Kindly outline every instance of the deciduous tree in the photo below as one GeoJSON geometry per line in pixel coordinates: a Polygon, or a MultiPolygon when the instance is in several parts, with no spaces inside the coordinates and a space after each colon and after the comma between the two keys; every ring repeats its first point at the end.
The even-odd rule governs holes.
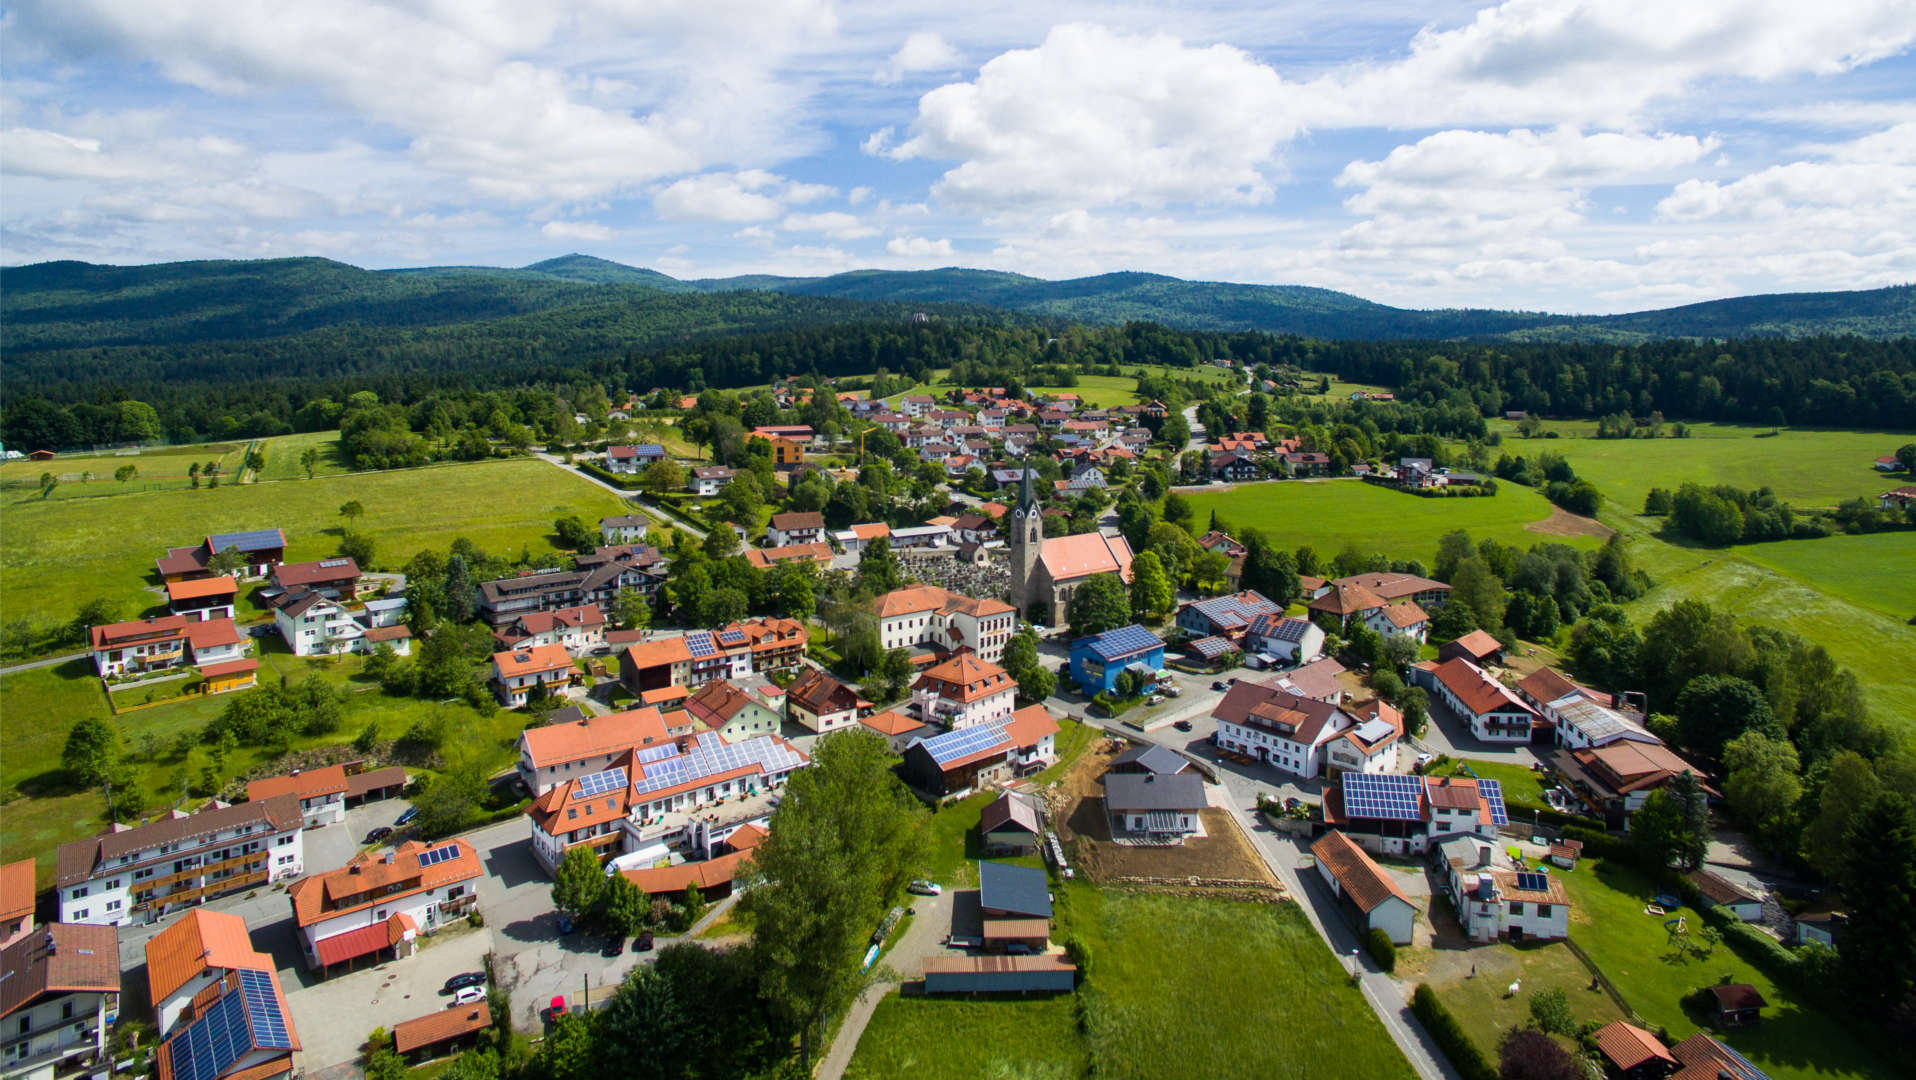
{"type": "Polygon", "coordinates": [[[1123,580],[1115,573],[1094,575],[1077,588],[1067,604],[1067,616],[1071,634],[1076,637],[1099,633],[1132,622],[1130,602],[1123,580]]]}

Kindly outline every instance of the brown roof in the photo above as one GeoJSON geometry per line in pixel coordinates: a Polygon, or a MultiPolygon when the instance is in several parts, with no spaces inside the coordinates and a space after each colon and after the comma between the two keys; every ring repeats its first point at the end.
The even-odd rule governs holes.
{"type": "Polygon", "coordinates": [[[663,717],[657,708],[648,707],[598,716],[589,716],[575,723],[557,724],[525,730],[521,736],[521,746],[537,768],[664,742],[669,738],[663,717]]]}
{"type": "Polygon", "coordinates": [[[201,666],[198,670],[201,676],[211,679],[257,670],[260,666],[260,661],[255,657],[201,666]]]}
{"type": "Polygon", "coordinates": [[[367,628],[363,634],[364,640],[375,643],[380,642],[410,639],[412,635],[409,627],[401,623],[388,626],[367,628]]]}
{"type": "Polygon", "coordinates": [[[749,705],[755,704],[769,708],[764,702],[724,679],[715,679],[702,687],[686,701],[686,710],[715,729],[722,727],[749,705]]]}
{"type": "Polygon", "coordinates": [[[223,575],[217,575],[209,578],[187,580],[168,583],[167,590],[170,601],[176,601],[221,596],[237,596],[238,584],[233,578],[223,575]]]}
{"type": "Polygon", "coordinates": [[[1322,865],[1327,866],[1341,889],[1363,912],[1368,913],[1392,896],[1409,905],[1411,901],[1387,871],[1378,866],[1371,857],[1340,831],[1330,830],[1312,846],[1312,852],[1322,865]]]}
{"type": "Polygon", "coordinates": [[[1629,1070],[1652,1061],[1659,1061],[1671,1065],[1676,1064],[1676,1060],[1654,1034],[1619,1019],[1599,1029],[1593,1035],[1600,1052],[1619,1070],[1629,1070]]]}
{"type": "Polygon", "coordinates": [[[357,798],[375,790],[393,787],[403,787],[408,781],[408,774],[403,766],[390,766],[384,768],[353,774],[347,777],[346,797],[357,798]]]}
{"type": "Polygon", "coordinates": [[[824,520],[819,512],[788,512],[773,515],[770,521],[770,528],[783,532],[824,529],[824,520]]]}
{"type": "Polygon", "coordinates": [[[1683,772],[1691,772],[1702,778],[1702,773],[1665,746],[1629,740],[1624,740],[1597,747],[1574,750],[1571,757],[1588,767],[1601,779],[1615,787],[1617,794],[1624,794],[1643,788],[1661,785],[1683,772]]]}
{"type": "Polygon", "coordinates": [[[1733,882],[1704,868],[1698,868],[1687,875],[1705,897],[1718,904],[1758,902],[1760,898],[1733,882]]]}
{"type": "Polygon", "coordinates": [[[650,896],[667,896],[682,893],[687,885],[693,885],[704,891],[729,884],[749,857],[749,852],[739,851],[698,862],[622,871],[623,875],[650,896]]]}
{"type": "Polygon", "coordinates": [[[185,615],[169,615],[160,617],[94,626],[90,628],[92,650],[98,650],[149,641],[184,640],[190,622],[185,615]]]}
{"type": "Polygon", "coordinates": [[[1386,601],[1379,595],[1360,584],[1341,582],[1331,583],[1331,588],[1325,593],[1309,602],[1308,609],[1339,616],[1347,616],[1386,606],[1386,601]]]}
{"type": "Polygon", "coordinates": [[[1304,744],[1314,744],[1326,726],[1342,711],[1336,706],[1316,699],[1299,696],[1266,684],[1238,681],[1213,710],[1211,715],[1219,721],[1263,727],[1283,734],[1285,738],[1304,744]]]}
{"type": "Polygon", "coordinates": [[[788,702],[815,714],[847,711],[870,706],[851,687],[821,669],[807,669],[787,690],[788,702]]]}
{"type": "Polygon", "coordinates": [[[1042,828],[1035,805],[1027,798],[1012,792],[1007,792],[982,809],[979,827],[981,833],[990,833],[1008,825],[1014,825],[1035,836],[1042,828]]]}
{"type": "Polygon", "coordinates": [[[1720,1009],[1726,1011],[1735,1011],[1764,1008],[1769,1004],[1756,988],[1749,984],[1712,985],[1710,989],[1716,998],[1720,1009]]]}
{"type": "Polygon", "coordinates": [[[1393,626],[1401,629],[1430,621],[1428,614],[1413,601],[1405,601],[1387,604],[1384,610],[1385,619],[1393,626]]]}
{"type": "Polygon", "coordinates": [[[1670,1048],[1669,1055],[1682,1064],[1682,1068],[1668,1076],[1667,1080],[1767,1080],[1767,1075],[1756,1071],[1741,1058],[1715,1039],[1702,1032],[1698,1032],[1670,1048]]]}
{"type": "Polygon", "coordinates": [[[988,696],[1013,691],[1015,684],[1003,668],[980,657],[968,650],[961,650],[950,658],[926,670],[913,685],[913,689],[926,688],[949,700],[969,703],[988,696]]]}
{"type": "Polygon", "coordinates": [[[1049,937],[1050,928],[1048,920],[1042,918],[1020,919],[1000,919],[988,918],[983,921],[983,937],[987,940],[1007,940],[1044,939],[1049,937]]]}
{"type": "Polygon", "coordinates": [[[0,923],[8,923],[33,914],[36,904],[35,870],[35,859],[27,858],[0,866],[0,923]]]}
{"type": "Polygon", "coordinates": [[[35,930],[0,952],[0,1016],[7,1016],[47,995],[86,991],[118,993],[120,986],[117,928],[113,926],[55,923],[35,930]]]}
{"type": "Polygon", "coordinates": [[[1502,651],[1503,646],[1496,638],[1485,631],[1477,628],[1449,643],[1453,647],[1464,650],[1471,656],[1481,660],[1502,651]]]}
{"type": "Polygon", "coordinates": [[[1429,670],[1474,716],[1492,712],[1522,712],[1534,718],[1536,714],[1500,684],[1489,678],[1479,667],[1462,657],[1453,657],[1429,670]]]}
{"type": "Polygon", "coordinates": [[[362,572],[354,559],[342,557],[317,561],[297,563],[284,563],[274,568],[273,574],[275,582],[283,588],[304,587],[341,582],[357,581],[362,572]]]}
{"type": "Polygon", "coordinates": [[[1553,668],[1543,667],[1518,682],[1517,689],[1535,702],[1548,704],[1583,689],[1553,668]]]}
{"type": "Polygon", "coordinates": [[[270,970],[275,966],[271,957],[254,949],[244,920],[238,915],[199,908],[185,914],[145,944],[151,1002],[157,1014],[162,1001],[209,968],[225,970],[241,969],[270,970]]]}
{"type": "Polygon", "coordinates": [[[1386,572],[1361,574],[1338,579],[1333,584],[1345,583],[1359,585],[1386,601],[1391,601],[1430,591],[1448,593],[1452,587],[1447,584],[1430,579],[1403,573],[1386,572]]]}
{"type": "Polygon", "coordinates": [[[63,886],[87,880],[97,864],[146,849],[205,836],[263,820],[277,832],[299,827],[304,821],[296,798],[281,796],[232,806],[212,804],[196,813],[164,816],[138,827],[105,832],[95,837],[61,845],[56,856],[56,883],[63,886]]]}
{"type": "Polygon", "coordinates": [[[1062,953],[1044,953],[1039,955],[1023,956],[998,955],[964,956],[944,955],[927,957],[923,962],[923,970],[926,974],[937,973],[1017,973],[1076,971],[1075,966],[1062,953]]]}
{"type": "Polygon", "coordinates": [[[309,875],[294,883],[288,890],[298,926],[305,927],[346,912],[459,881],[477,878],[481,873],[481,860],[470,842],[457,838],[429,845],[411,840],[386,853],[362,852],[338,870],[319,875],[309,875]],[[455,845],[459,849],[455,856],[424,866],[420,864],[420,855],[429,849],[455,845]]]}
{"type": "Polygon", "coordinates": [[[224,646],[242,645],[246,640],[230,617],[217,619],[189,622],[185,631],[188,642],[195,651],[224,646]]]}
{"type": "Polygon", "coordinates": [[[808,560],[821,564],[829,562],[833,556],[830,546],[824,542],[814,541],[764,549],[754,548],[745,551],[744,556],[753,567],[761,570],[784,563],[808,560]]]}
{"type": "Polygon", "coordinates": [[[402,1055],[417,1049],[431,1046],[455,1038],[483,1030],[492,1024],[488,1001],[481,1001],[471,1005],[445,1009],[394,1025],[392,1032],[394,1050],[402,1055]]]}
{"type": "Polygon", "coordinates": [[[348,785],[343,765],[332,765],[291,775],[275,776],[249,782],[247,786],[248,801],[260,801],[277,795],[288,794],[303,799],[329,794],[346,792],[348,785]]]}

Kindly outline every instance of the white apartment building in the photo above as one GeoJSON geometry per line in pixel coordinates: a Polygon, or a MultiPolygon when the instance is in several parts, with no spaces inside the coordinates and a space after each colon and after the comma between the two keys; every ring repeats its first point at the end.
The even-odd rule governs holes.
{"type": "Polygon", "coordinates": [[[989,723],[1002,723],[1012,715],[1016,684],[1000,666],[967,651],[962,651],[926,670],[912,686],[912,701],[921,721],[954,729],[989,723]]]}
{"type": "Polygon", "coordinates": [[[906,648],[923,644],[954,652],[964,647],[993,664],[1001,659],[1005,645],[1016,628],[1016,613],[1010,605],[995,599],[977,599],[933,586],[920,585],[896,590],[878,598],[873,604],[883,649],[906,648]]]}
{"type": "Polygon", "coordinates": [[[303,873],[302,815],[297,798],[290,795],[232,806],[215,801],[193,814],[176,811],[145,824],[60,846],[56,861],[56,885],[61,922],[121,925],[148,921],[225,893],[256,887],[303,873]]]}

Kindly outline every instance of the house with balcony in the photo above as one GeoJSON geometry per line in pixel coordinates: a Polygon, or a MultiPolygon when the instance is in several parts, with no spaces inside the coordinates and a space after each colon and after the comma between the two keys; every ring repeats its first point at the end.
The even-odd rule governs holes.
{"type": "Polygon", "coordinates": [[[580,657],[604,646],[607,623],[606,615],[596,603],[548,611],[528,612],[520,615],[509,624],[494,633],[494,637],[501,647],[508,650],[547,645],[561,645],[571,656],[580,657]]]}
{"type": "Polygon", "coordinates": [[[694,494],[704,498],[718,494],[737,477],[737,470],[724,466],[702,466],[691,469],[687,488],[694,494]]]}
{"type": "Polygon", "coordinates": [[[637,444],[633,445],[613,445],[607,447],[605,468],[610,472],[622,475],[634,475],[653,463],[666,459],[667,455],[663,446],[658,444],[637,444]]]}
{"type": "Polygon", "coordinates": [[[929,585],[914,585],[887,593],[873,601],[872,609],[877,621],[882,647],[886,650],[924,645],[949,653],[967,648],[986,661],[996,663],[1015,628],[1017,614],[1009,604],[995,598],[978,599],[929,585]]]}
{"type": "Polygon", "coordinates": [[[305,590],[314,592],[330,600],[349,603],[357,599],[362,572],[353,558],[333,558],[318,561],[297,563],[283,563],[273,567],[272,576],[275,585],[284,590],[305,590]]]}
{"type": "Polygon", "coordinates": [[[872,715],[874,704],[864,699],[854,688],[821,669],[808,667],[787,690],[787,715],[794,721],[815,732],[824,733],[858,726],[859,720],[872,715]]]}
{"type": "Polygon", "coordinates": [[[795,669],[803,659],[809,634],[800,620],[766,617],[737,622],[715,630],[690,630],[681,635],[657,637],[627,646],[620,656],[620,679],[637,695],[667,687],[695,688],[717,678],[741,680],[748,676],[795,669]]]}
{"type": "Polygon", "coordinates": [[[1388,773],[1346,773],[1326,789],[1321,811],[1326,825],[1339,830],[1370,852],[1392,855],[1422,854],[1451,835],[1467,834],[1494,843],[1500,828],[1509,822],[1498,781],[1457,777],[1427,777],[1388,773]]]}
{"type": "Polygon", "coordinates": [[[949,658],[926,669],[912,685],[912,704],[919,718],[927,724],[956,729],[1005,720],[1012,715],[1016,684],[1000,666],[966,650],[960,650],[949,658]]]}
{"type": "Polygon", "coordinates": [[[1441,662],[1425,661],[1411,666],[1411,682],[1428,690],[1467,723],[1473,736],[1487,742],[1528,743],[1542,720],[1538,713],[1469,660],[1459,656],[1441,662]]]}
{"type": "Polygon", "coordinates": [[[674,732],[668,724],[668,716],[655,707],[645,707],[601,715],[583,715],[575,721],[550,723],[546,726],[526,729],[519,736],[517,774],[530,793],[536,797],[573,778],[610,769],[617,758],[632,750],[644,751],[668,743],[675,734],[689,733],[691,724],[683,712],[675,715],[685,719],[682,731],[674,732]]]}
{"type": "Polygon", "coordinates": [[[1498,865],[1492,844],[1480,835],[1452,835],[1435,845],[1432,857],[1450,903],[1469,940],[1479,942],[1563,939],[1568,935],[1569,897],[1559,879],[1540,868],[1528,869],[1498,865]]]}
{"type": "Polygon", "coordinates": [[[484,871],[478,851],[466,840],[455,838],[429,844],[410,840],[391,850],[361,852],[338,870],[301,879],[287,890],[305,962],[310,969],[320,972],[340,964],[410,956],[417,948],[419,934],[431,935],[448,922],[463,919],[477,907],[476,882],[484,871]]]}
{"type": "Polygon", "coordinates": [[[118,1017],[120,988],[118,933],[114,926],[51,924],[0,949],[0,1076],[10,1080],[51,1080],[57,1074],[88,1063],[105,1067],[110,1029],[118,1017]]]}
{"type": "Polygon", "coordinates": [[[260,802],[282,795],[289,795],[297,799],[307,828],[344,823],[348,782],[344,765],[332,765],[251,781],[247,785],[248,802],[260,802]]]}
{"type": "Polygon", "coordinates": [[[508,708],[522,707],[536,691],[557,695],[573,684],[577,673],[572,657],[562,645],[552,644],[502,651],[493,654],[491,683],[500,702],[508,708]]]}
{"type": "Polygon", "coordinates": [[[147,922],[230,892],[264,886],[304,872],[302,834],[304,822],[297,799],[289,795],[235,805],[211,801],[195,813],[174,811],[130,828],[121,828],[59,846],[56,858],[55,886],[61,922],[122,925],[138,921],[147,922]]]}
{"type": "Polygon", "coordinates": [[[744,688],[724,679],[717,679],[706,683],[684,701],[684,710],[706,730],[717,734],[728,743],[741,741],[757,735],[778,733],[782,725],[782,712],[773,699],[758,691],[744,688]]]}
{"type": "Polygon", "coordinates": [[[197,995],[176,1030],[159,1045],[155,1060],[157,1080],[267,1080],[291,1074],[294,1054],[302,1049],[276,971],[244,969],[232,972],[197,995]]]}
{"type": "Polygon", "coordinates": [[[145,943],[147,979],[154,1020],[161,1038],[170,1035],[183,1017],[189,1016],[192,1002],[210,985],[223,982],[229,974],[242,970],[269,972],[277,966],[271,957],[254,949],[245,921],[236,914],[199,908],[185,913],[145,943]]]}

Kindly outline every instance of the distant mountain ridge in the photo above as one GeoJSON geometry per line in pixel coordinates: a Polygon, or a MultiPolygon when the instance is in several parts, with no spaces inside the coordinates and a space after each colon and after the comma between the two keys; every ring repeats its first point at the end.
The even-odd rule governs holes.
{"type": "Polygon", "coordinates": [[[1916,285],[1871,290],[1746,296],[1621,315],[1577,316],[1485,309],[1401,309],[1324,288],[1189,281],[1151,273],[1123,272],[1056,281],[991,270],[855,271],[816,279],[758,275],[691,281],[578,253],[515,268],[451,266],[372,271],[321,258],[184,262],[122,267],[55,261],[0,270],[0,310],[6,351],[253,340],[338,328],[404,329],[473,324],[570,309],[614,311],[665,304],[691,320],[703,309],[725,310],[724,294],[773,293],[793,298],[801,306],[766,309],[751,321],[776,320],[781,310],[807,321],[889,317],[916,306],[990,308],[1022,318],[1102,324],[1148,321],[1182,329],[1267,332],[1344,340],[1388,339],[1639,342],[1652,339],[1853,334],[1880,339],[1916,336],[1916,285]]]}

